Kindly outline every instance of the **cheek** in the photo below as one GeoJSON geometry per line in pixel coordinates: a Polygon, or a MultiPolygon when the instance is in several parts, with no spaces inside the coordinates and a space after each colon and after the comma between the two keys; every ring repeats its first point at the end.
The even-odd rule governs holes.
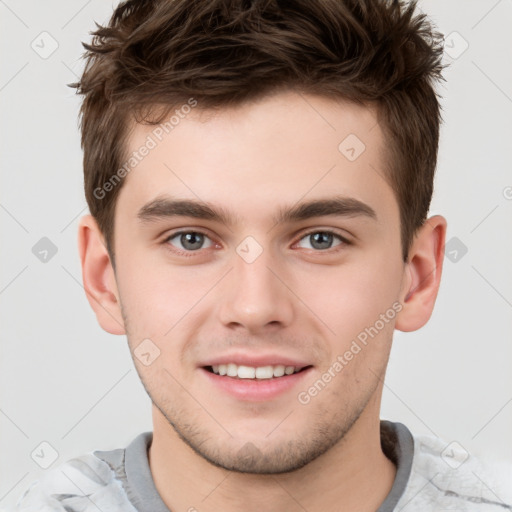
{"type": "Polygon", "coordinates": [[[367,257],[336,267],[327,267],[314,273],[304,273],[297,283],[301,282],[299,295],[303,300],[334,333],[336,337],[346,338],[355,336],[363,329],[373,324],[392,307],[398,296],[401,276],[399,264],[392,266],[387,262],[385,257],[367,257]]]}
{"type": "Polygon", "coordinates": [[[211,285],[212,275],[208,278],[195,275],[192,269],[184,267],[179,268],[163,264],[161,259],[152,262],[147,256],[137,258],[134,254],[133,258],[118,261],[118,275],[119,289],[124,311],[129,320],[131,328],[137,331],[138,335],[153,335],[163,336],[193,308],[200,298],[206,294],[211,285]]]}

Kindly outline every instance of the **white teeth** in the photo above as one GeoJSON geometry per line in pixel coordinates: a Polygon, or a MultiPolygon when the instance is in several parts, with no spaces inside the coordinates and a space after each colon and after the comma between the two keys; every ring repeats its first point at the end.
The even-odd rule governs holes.
{"type": "Polygon", "coordinates": [[[275,365],[277,366],[250,367],[241,365],[239,366],[233,363],[226,364],[214,365],[211,367],[214,373],[222,376],[237,377],[241,379],[270,379],[274,377],[281,377],[285,375],[290,375],[300,370],[300,369],[293,366],[275,365]]]}
{"type": "MultiPolygon", "coordinates": [[[[237,369],[237,375],[239,378],[246,379],[251,379],[255,378],[256,369],[254,367],[242,366],[238,366],[237,369]]],[[[235,366],[236,369],[236,365],[232,365],[235,366]]]]}
{"type": "Polygon", "coordinates": [[[237,375],[237,366],[234,364],[228,364],[227,367],[227,376],[234,377],[238,376],[237,375]]]}
{"type": "Polygon", "coordinates": [[[256,378],[261,379],[269,379],[273,377],[273,367],[271,366],[267,366],[263,367],[257,367],[255,371],[255,374],[256,378]]]}
{"type": "Polygon", "coordinates": [[[274,367],[273,374],[274,377],[280,377],[284,375],[285,373],[285,366],[283,365],[278,365],[274,367]]]}

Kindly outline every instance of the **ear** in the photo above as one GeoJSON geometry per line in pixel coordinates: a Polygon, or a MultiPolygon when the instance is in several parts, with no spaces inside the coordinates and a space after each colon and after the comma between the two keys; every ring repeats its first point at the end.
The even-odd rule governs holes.
{"type": "Polygon", "coordinates": [[[410,249],[408,261],[405,265],[403,285],[400,296],[400,302],[403,307],[396,317],[395,328],[402,331],[414,331],[424,326],[431,316],[439,288],[444,257],[444,249],[447,223],[444,217],[437,215],[426,220],[424,224],[417,233],[410,249]]]}
{"type": "Polygon", "coordinates": [[[78,244],[82,270],[83,283],[87,298],[96,315],[99,324],[107,332],[118,335],[125,334],[124,323],[122,319],[121,308],[114,270],[101,232],[94,217],[87,215],[80,219],[78,231],[78,244]]]}

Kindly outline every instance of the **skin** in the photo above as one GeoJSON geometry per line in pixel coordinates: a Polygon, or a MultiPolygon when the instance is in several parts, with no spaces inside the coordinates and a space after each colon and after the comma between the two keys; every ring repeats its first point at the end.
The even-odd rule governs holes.
{"type": "MultiPolygon", "coordinates": [[[[375,511],[390,491],[397,470],[380,448],[379,415],[383,383],[394,330],[414,331],[430,319],[441,277],[446,221],[442,216],[432,216],[416,234],[406,264],[401,256],[399,207],[393,191],[385,179],[383,152],[385,141],[373,109],[317,96],[281,92],[249,104],[216,112],[194,109],[127,176],[118,197],[115,215],[115,273],[100,232],[92,216],[82,217],[78,231],[85,292],[102,328],[113,334],[126,334],[136,367],[153,404],[153,441],[148,455],[155,486],[170,510],[231,511],[296,511],[375,511]],[[239,353],[288,355],[313,366],[295,386],[271,399],[258,401],[235,398],[210,383],[201,367],[207,360],[235,350],[239,353]],[[279,211],[301,202],[337,196],[359,200],[373,209],[376,215],[322,216],[278,224],[272,219],[279,211]],[[182,216],[139,220],[138,213],[143,206],[162,195],[200,201],[237,217],[234,224],[182,216]],[[372,325],[396,303],[402,310],[306,405],[296,398],[324,374],[365,328],[372,325]],[[189,258],[174,251],[187,249],[180,237],[168,238],[183,229],[208,235],[189,258]],[[367,148],[355,161],[349,161],[337,147],[350,134],[356,134],[367,148]],[[146,366],[133,353],[142,340],[149,338],[161,354],[146,366]],[[235,249],[249,235],[262,247],[262,253],[250,264],[235,249]],[[346,239],[328,238],[327,248],[319,249],[309,234],[330,230],[346,239]]],[[[129,152],[140,147],[155,127],[135,125],[129,140],[129,152]]]]}

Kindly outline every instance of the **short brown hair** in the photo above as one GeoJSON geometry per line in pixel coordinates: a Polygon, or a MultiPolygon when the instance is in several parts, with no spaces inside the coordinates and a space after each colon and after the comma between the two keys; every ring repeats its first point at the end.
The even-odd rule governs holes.
{"type": "Polygon", "coordinates": [[[72,85],[84,97],[80,112],[81,121],[85,192],[89,208],[105,238],[108,250],[113,260],[113,229],[116,199],[123,182],[98,199],[98,191],[115,174],[126,157],[128,128],[133,121],[149,124],[159,124],[173,108],[194,97],[201,109],[236,106],[280,90],[293,89],[307,93],[348,100],[362,105],[376,104],[380,127],[389,142],[386,151],[386,177],[395,192],[400,211],[402,250],[405,262],[415,232],[425,221],[431,200],[437,157],[441,110],[434,82],[442,79],[443,39],[423,14],[415,15],[416,0],[406,3],[400,0],[129,0],[118,4],[107,26],[97,25],[91,44],[84,44],[86,65],[80,81],[72,85]]]}

